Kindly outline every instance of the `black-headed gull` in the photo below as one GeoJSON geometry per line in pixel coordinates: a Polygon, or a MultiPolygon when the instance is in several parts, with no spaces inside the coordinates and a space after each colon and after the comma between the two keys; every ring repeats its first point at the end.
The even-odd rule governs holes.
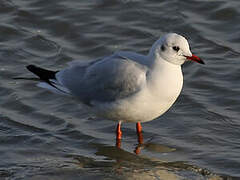
{"type": "Polygon", "coordinates": [[[121,129],[121,122],[132,122],[136,123],[139,144],[143,143],[141,122],[145,122],[150,121],[158,117],[168,110],[176,100],[181,91],[183,83],[183,78],[181,66],[185,61],[189,60],[204,64],[200,58],[191,53],[188,42],[183,36],[173,33],[168,33],[154,43],[147,56],[141,55],[136,53],[125,51],[116,52],[112,55],[98,59],[89,63],[75,62],[65,69],[58,71],[51,71],[43,69],[33,65],[27,66],[27,69],[37,75],[41,81],[38,85],[49,90],[63,94],[72,95],[79,99],[83,103],[91,108],[96,115],[108,119],[113,120],[118,122],[116,134],[117,146],[120,146],[122,134],[121,129]]]}

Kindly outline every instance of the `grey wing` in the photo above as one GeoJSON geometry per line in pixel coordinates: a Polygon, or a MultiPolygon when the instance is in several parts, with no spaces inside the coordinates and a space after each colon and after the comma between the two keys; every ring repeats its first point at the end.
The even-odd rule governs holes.
{"type": "Polygon", "coordinates": [[[88,66],[73,66],[59,73],[58,79],[65,87],[69,89],[72,94],[76,96],[86,104],[91,104],[91,101],[99,101],[103,102],[114,101],[114,100],[124,98],[133,94],[139,91],[145,82],[146,78],[147,67],[136,62],[128,59],[117,56],[111,56],[100,61],[96,61],[88,66]]]}

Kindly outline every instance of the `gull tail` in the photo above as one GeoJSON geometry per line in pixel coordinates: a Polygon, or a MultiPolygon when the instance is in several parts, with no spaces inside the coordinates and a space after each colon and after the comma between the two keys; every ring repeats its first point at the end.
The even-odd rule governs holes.
{"type": "MultiPolygon", "coordinates": [[[[40,81],[37,85],[38,86],[47,89],[56,93],[58,93],[68,95],[70,94],[70,91],[59,82],[56,77],[56,73],[60,71],[53,71],[41,68],[37,66],[33,65],[29,65],[25,67],[29,70],[29,71],[38,76],[38,79],[36,80],[40,81]]],[[[37,79],[35,78],[16,78],[19,79],[35,80],[37,79]]]]}

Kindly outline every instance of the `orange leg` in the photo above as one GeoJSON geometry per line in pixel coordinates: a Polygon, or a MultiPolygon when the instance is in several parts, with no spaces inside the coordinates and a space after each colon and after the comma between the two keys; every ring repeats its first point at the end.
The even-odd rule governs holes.
{"type": "Polygon", "coordinates": [[[140,122],[137,122],[136,127],[136,129],[138,137],[138,145],[135,150],[135,153],[138,154],[139,154],[141,149],[141,145],[143,144],[143,138],[142,131],[142,127],[140,122]]]}
{"type": "Polygon", "coordinates": [[[139,144],[143,144],[143,138],[142,131],[142,127],[140,122],[139,121],[136,125],[136,127],[138,138],[138,142],[139,144]]]}
{"type": "Polygon", "coordinates": [[[121,126],[121,122],[119,122],[117,126],[116,133],[116,145],[119,149],[121,146],[121,141],[122,135],[121,126]]]}

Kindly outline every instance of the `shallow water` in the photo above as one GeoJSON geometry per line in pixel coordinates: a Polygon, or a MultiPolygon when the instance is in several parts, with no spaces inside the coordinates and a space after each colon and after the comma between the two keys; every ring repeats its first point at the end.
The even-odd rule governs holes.
{"type": "Polygon", "coordinates": [[[50,2],[42,0],[1,0],[0,5],[0,72],[1,76],[0,91],[0,179],[26,180],[51,179],[161,179],[240,179],[240,127],[239,112],[240,86],[239,82],[240,70],[239,56],[240,52],[240,1],[236,0],[207,1],[193,0],[180,1],[174,0],[170,1],[116,0],[75,1],[54,0],[50,2]],[[192,63],[185,64],[183,68],[184,74],[184,87],[180,97],[172,108],[164,115],[153,121],[143,124],[144,134],[146,144],[141,148],[141,154],[137,156],[133,152],[137,143],[134,124],[123,123],[123,136],[122,149],[114,148],[116,123],[95,117],[74,99],[50,93],[43,89],[36,87],[34,82],[13,80],[14,77],[32,76],[24,67],[29,64],[36,64],[47,68],[56,70],[65,67],[68,62],[75,59],[85,61],[109,54],[118,50],[130,50],[146,54],[154,41],[167,32],[176,32],[188,37],[193,52],[206,62],[205,66],[192,63]]]}

